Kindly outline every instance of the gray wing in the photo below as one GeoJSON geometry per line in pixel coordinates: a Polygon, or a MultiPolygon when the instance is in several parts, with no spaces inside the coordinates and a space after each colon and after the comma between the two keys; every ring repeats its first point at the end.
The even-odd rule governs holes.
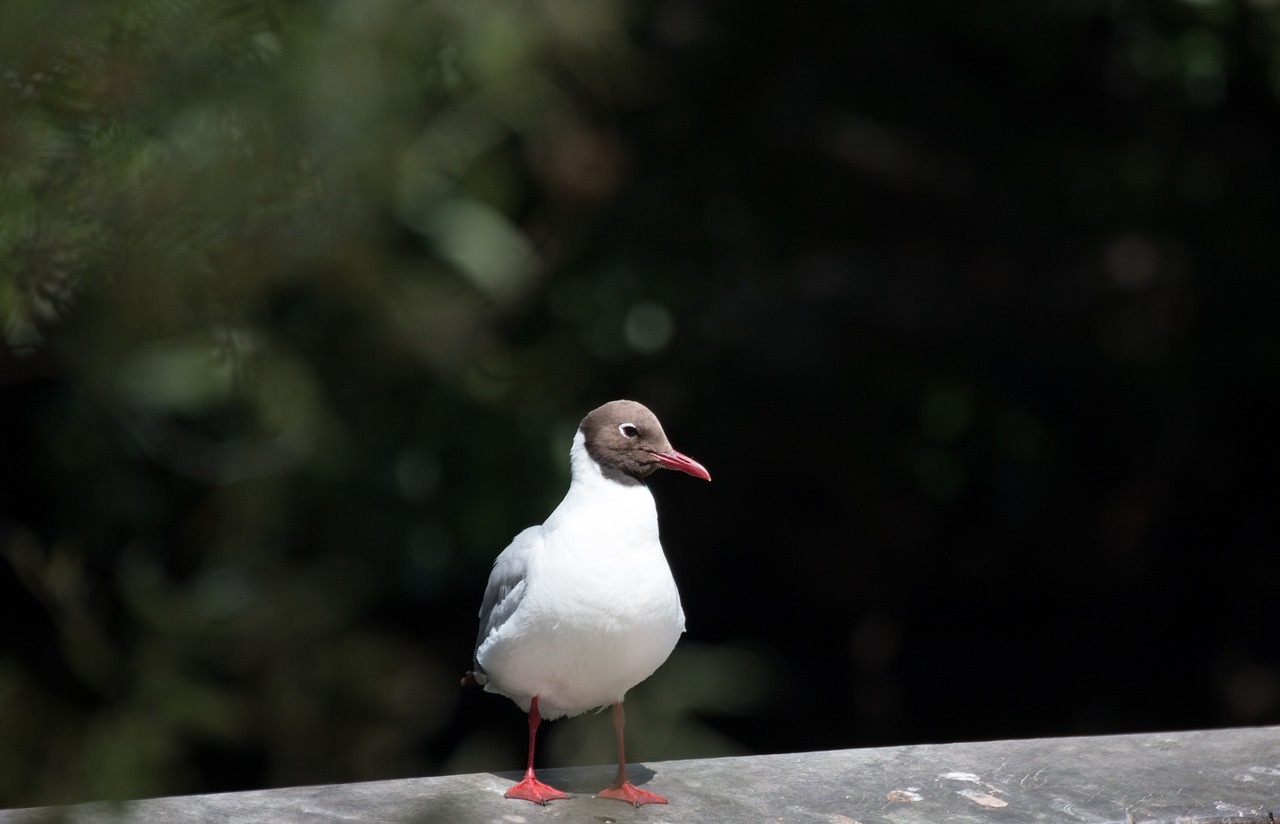
{"type": "MultiPolygon", "coordinates": [[[[479,615],[479,630],[476,642],[477,652],[486,639],[506,622],[518,607],[525,590],[525,572],[529,555],[542,545],[542,527],[530,527],[517,535],[512,542],[496,559],[487,585],[479,615]]],[[[482,672],[477,661],[476,670],[482,672]]]]}

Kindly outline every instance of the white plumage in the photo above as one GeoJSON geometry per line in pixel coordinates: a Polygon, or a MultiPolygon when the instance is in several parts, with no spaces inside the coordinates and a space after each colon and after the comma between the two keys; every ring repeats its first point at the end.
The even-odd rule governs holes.
{"type": "Polygon", "coordinates": [[[508,697],[529,714],[529,752],[526,776],[505,794],[543,804],[567,795],[539,781],[533,772],[536,734],[540,720],[576,715],[611,703],[620,764],[615,782],[599,794],[634,804],[666,803],[662,797],[634,786],[626,777],[623,701],[628,690],[651,675],[669,656],[684,629],[684,617],[675,583],[660,542],[656,506],[644,479],[660,468],[675,469],[710,481],[706,468],[672,448],[655,416],[641,404],[623,400],[602,405],[584,418],[571,447],[571,484],[564,499],[542,525],[523,530],[496,559],[482,603],[474,669],[462,681],[508,697]]]}
{"type": "Polygon", "coordinates": [[[622,484],[608,478],[587,452],[581,430],[571,449],[571,486],[565,498],[542,525],[523,530],[496,560],[481,614],[482,634],[475,657],[487,679],[485,689],[511,698],[527,713],[532,696],[538,695],[542,719],[571,716],[621,701],[628,689],[649,677],[669,656],[686,623],[676,587],[660,543],[655,499],[645,484],[622,484]]]}

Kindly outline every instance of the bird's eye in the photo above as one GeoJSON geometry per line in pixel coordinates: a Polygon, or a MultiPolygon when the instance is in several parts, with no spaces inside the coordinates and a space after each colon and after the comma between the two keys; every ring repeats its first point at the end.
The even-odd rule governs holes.
{"type": "Polygon", "coordinates": [[[620,433],[625,437],[629,439],[634,438],[638,436],[638,429],[634,424],[628,423],[623,423],[618,428],[620,433]]]}

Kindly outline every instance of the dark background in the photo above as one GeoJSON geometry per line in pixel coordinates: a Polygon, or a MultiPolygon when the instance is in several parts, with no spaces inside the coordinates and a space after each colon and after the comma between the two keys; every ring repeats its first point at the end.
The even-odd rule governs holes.
{"type": "MultiPolygon", "coordinates": [[[[0,11],[0,807],[521,767],[524,719],[506,699],[460,689],[489,563],[517,531],[544,518],[564,492],[572,431],[589,408],[620,396],[656,410],[675,445],[711,469],[712,485],[667,472],[652,481],[690,629],[671,660],[628,701],[630,756],[642,760],[930,742],[1280,723],[1275,561],[1280,182],[1280,8],[1266,2],[633,2],[425,3],[406,0],[137,0],[117,3],[17,0],[0,11]]],[[[608,763],[613,746],[606,713],[547,726],[544,764],[608,763]]]]}

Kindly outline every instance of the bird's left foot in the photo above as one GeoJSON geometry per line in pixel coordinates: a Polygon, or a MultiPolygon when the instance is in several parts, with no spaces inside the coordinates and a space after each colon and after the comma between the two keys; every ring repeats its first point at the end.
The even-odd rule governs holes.
{"type": "Polygon", "coordinates": [[[551,800],[568,799],[567,794],[538,780],[529,772],[522,780],[507,790],[504,796],[509,799],[520,799],[534,802],[544,806],[551,800]]]}
{"type": "Polygon", "coordinates": [[[632,804],[637,808],[644,804],[668,804],[667,800],[663,797],[639,788],[627,780],[620,784],[616,784],[600,792],[597,797],[617,800],[632,804]]]}

